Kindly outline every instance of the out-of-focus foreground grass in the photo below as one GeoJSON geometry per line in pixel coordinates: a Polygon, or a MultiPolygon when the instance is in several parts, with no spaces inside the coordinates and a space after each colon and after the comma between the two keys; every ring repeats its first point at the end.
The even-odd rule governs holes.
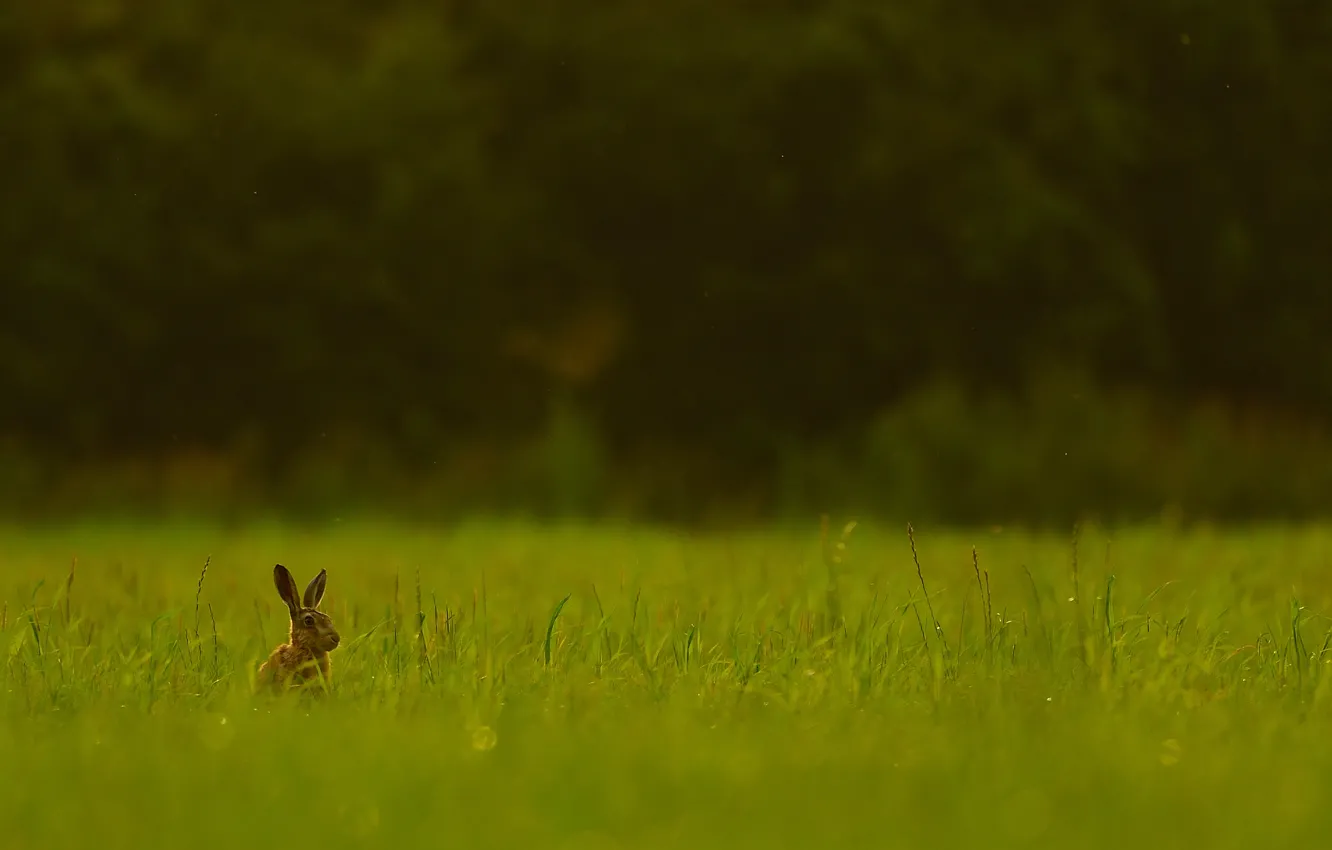
{"type": "Polygon", "coordinates": [[[1174,530],[1159,528],[1059,537],[990,530],[970,534],[917,528],[919,574],[905,531],[864,525],[821,542],[817,528],[700,536],[641,529],[480,524],[435,531],[363,522],[322,528],[86,525],[0,530],[0,769],[0,847],[49,847],[628,847],[953,847],[1290,846],[1332,833],[1324,786],[1332,771],[1329,529],[1174,530]],[[325,607],[343,632],[331,694],[273,699],[251,695],[249,678],[266,653],[285,637],[286,614],[270,581],[274,562],[289,565],[302,585],[321,567],[330,571],[325,607]]]}

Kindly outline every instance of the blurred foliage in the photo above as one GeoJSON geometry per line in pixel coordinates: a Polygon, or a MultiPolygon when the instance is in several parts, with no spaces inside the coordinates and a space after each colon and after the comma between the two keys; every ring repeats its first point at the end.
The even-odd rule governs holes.
{"type": "Polygon", "coordinates": [[[242,521],[257,514],[314,520],[385,516],[433,521],[502,514],[547,518],[602,516],[695,523],[750,523],[773,518],[805,521],[818,512],[909,520],[1046,526],[1093,520],[1112,523],[1162,519],[1171,522],[1325,517],[1332,480],[1332,438],[1322,429],[1270,416],[1239,417],[1222,407],[1168,405],[1142,393],[1092,393],[1061,380],[1047,379],[1018,397],[998,392],[978,394],[946,382],[922,388],[863,424],[824,440],[762,439],[757,433],[742,456],[709,454],[707,447],[678,448],[664,442],[612,459],[596,422],[563,399],[552,404],[543,427],[527,438],[461,440],[439,445],[434,459],[423,463],[372,434],[348,429],[325,433],[275,474],[254,451],[185,449],[73,466],[43,462],[14,442],[0,445],[0,516],[58,516],[82,513],[132,516],[211,516],[242,521]]]}
{"type": "Polygon", "coordinates": [[[1141,407],[1078,413],[1025,404],[1053,364],[1085,377],[1085,387],[1141,386],[1149,396],[1253,410],[1290,410],[1315,422],[1332,417],[1332,351],[1320,337],[1332,313],[1331,254],[1320,225],[1332,188],[1322,164],[1332,133],[1331,9],[1302,0],[1220,6],[1198,2],[1030,4],[1014,10],[977,2],[706,4],[487,2],[294,5],[184,1],[67,0],[14,6],[0,15],[0,152],[8,164],[0,223],[0,435],[11,442],[2,474],[14,503],[74,468],[176,456],[234,458],[292,504],[336,510],[348,493],[403,492],[400,471],[446,505],[445,491],[569,512],[619,505],[679,516],[684,492],[725,494],[735,503],[818,503],[809,480],[851,465],[858,481],[826,497],[970,516],[1004,510],[1059,514],[1101,504],[1139,510],[1174,492],[1215,511],[1317,509],[1317,474],[1276,429],[1249,440],[1228,412],[1148,427],[1141,407]],[[492,460],[502,448],[546,439],[546,459],[492,460]],[[631,497],[604,476],[610,466],[641,471],[631,497]],[[447,489],[431,474],[469,446],[447,489]]]}

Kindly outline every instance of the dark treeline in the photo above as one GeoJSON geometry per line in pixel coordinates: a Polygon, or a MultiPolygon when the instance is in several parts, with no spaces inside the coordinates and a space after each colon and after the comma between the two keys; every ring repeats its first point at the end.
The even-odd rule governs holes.
{"type": "Polygon", "coordinates": [[[1332,7],[1307,0],[1222,4],[1188,1],[993,4],[968,0],[740,3],[498,0],[299,4],[186,0],[66,0],[17,4],[0,16],[0,257],[0,431],[33,456],[83,464],[172,448],[252,446],[272,469],[336,428],[370,436],[412,464],[449,441],[517,439],[549,426],[552,394],[573,406],[612,457],[692,458],[737,493],[772,483],[787,447],[849,440],[902,400],[940,382],[1016,396],[1055,367],[1097,386],[1138,386],[1164,399],[1211,400],[1332,417],[1331,250],[1324,223],[1332,196],[1332,7]]]}

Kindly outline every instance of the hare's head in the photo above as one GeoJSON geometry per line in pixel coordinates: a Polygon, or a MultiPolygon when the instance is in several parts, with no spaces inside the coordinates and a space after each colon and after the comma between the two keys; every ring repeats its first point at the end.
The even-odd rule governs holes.
{"type": "Polygon", "coordinates": [[[326,570],[322,570],[314,577],[306,588],[303,597],[299,595],[295,579],[283,565],[279,564],[274,567],[274,580],[279,594],[289,609],[291,620],[291,640],[293,644],[322,652],[328,652],[339,646],[340,638],[329,616],[318,610],[326,585],[326,570]]]}

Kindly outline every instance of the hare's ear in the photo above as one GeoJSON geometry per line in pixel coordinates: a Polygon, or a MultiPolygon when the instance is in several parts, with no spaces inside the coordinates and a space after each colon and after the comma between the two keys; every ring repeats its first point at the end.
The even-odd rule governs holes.
{"type": "Polygon", "coordinates": [[[280,596],[286,604],[294,617],[299,610],[300,605],[297,584],[288,569],[280,564],[274,566],[274,583],[280,596]]]}
{"type": "Polygon", "coordinates": [[[305,608],[317,609],[321,601],[324,594],[326,583],[326,570],[322,569],[311,581],[305,590],[303,600],[305,608]]]}

